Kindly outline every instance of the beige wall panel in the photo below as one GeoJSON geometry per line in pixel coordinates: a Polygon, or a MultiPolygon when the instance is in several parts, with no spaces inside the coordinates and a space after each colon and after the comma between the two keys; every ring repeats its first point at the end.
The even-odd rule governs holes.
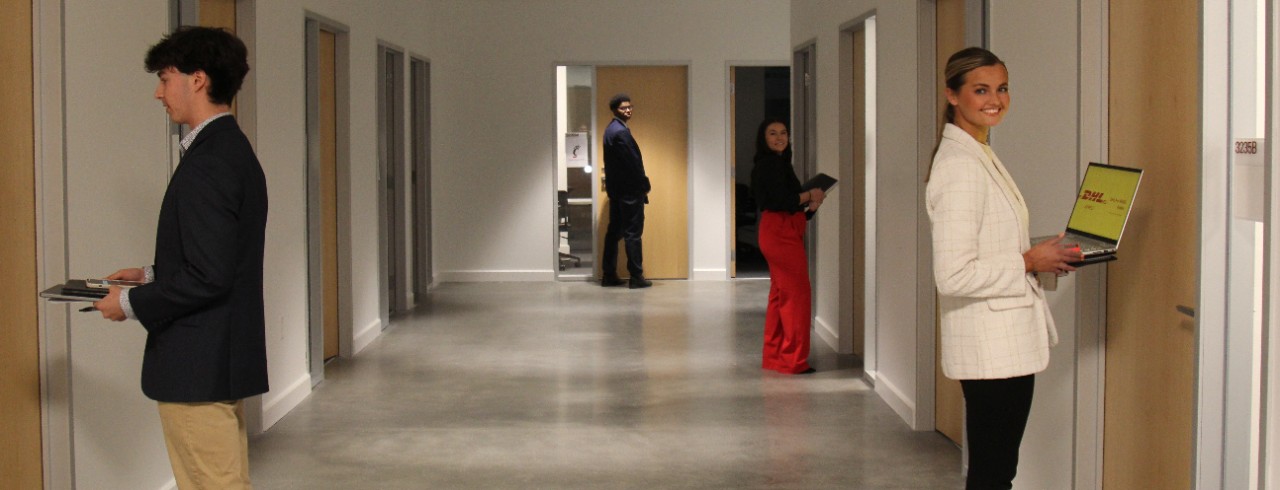
{"type": "Polygon", "coordinates": [[[15,0],[3,0],[0,4],[0,45],[0,78],[0,132],[0,210],[4,210],[0,227],[0,274],[15,293],[0,295],[0,311],[4,314],[0,327],[0,359],[4,359],[4,368],[0,370],[0,455],[0,474],[5,488],[31,489],[42,488],[40,377],[39,371],[36,260],[33,87],[32,82],[32,3],[15,0]]]}
{"type": "MultiPolygon", "coordinates": [[[[951,55],[965,47],[965,0],[938,0],[937,4],[936,47],[938,127],[940,135],[942,126],[946,123],[945,110],[947,103],[945,92],[945,70],[946,64],[951,55]]],[[[959,382],[948,378],[943,374],[940,354],[940,350],[935,350],[935,428],[958,445],[963,443],[963,393],[959,382]]],[[[936,339],[941,339],[939,326],[935,326],[936,339]]],[[[941,324],[935,320],[935,325],[941,324]]]]}
{"type": "Polygon", "coordinates": [[[1104,452],[1104,488],[1136,488],[1186,489],[1191,487],[1194,387],[1195,321],[1176,312],[1175,305],[1196,305],[1199,183],[1198,164],[1200,129],[1197,116],[1199,99],[1199,1],[1135,0],[1110,4],[1109,163],[1145,168],[1143,188],[1130,217],[1121,259],[1110,264],[1108,275],[1104,452]]]}
{"type": "MultiPolygon", "coordinates": [[[[607,103],[615,93],[624,92],[629,94],[636,109],[628,124],[643,155],[646,173],[651,181],[650,204],[646,206],[643,239],[643,265],[646,277],[653,279],[686,279],[689,272],[687,182],[688,152],[688,81],[687,66],[616,66],[596,68],[597,102],[597,148],[601,148],[602,134],[613,117],[607,103]]],[[[597,237],[602,242],[608,225],[608,203],[601,186],[597,237]]],[[[624,246],[619,245],[618,275],[626,277],[624,246]]],[[[604,251],[601,243],[598,250],[604,251]]]]}

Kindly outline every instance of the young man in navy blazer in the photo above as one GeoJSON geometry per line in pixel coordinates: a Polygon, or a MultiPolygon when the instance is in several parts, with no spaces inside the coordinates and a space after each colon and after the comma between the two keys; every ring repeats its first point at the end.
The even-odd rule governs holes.
{"type": "Polygon", "coordinates": [[[624,283],[617,275],[618,240],[624,241],[627,258],[627,268],[630,275],[627,285],[633,289],[650,287],[652,282],[644,278],[642,263],[642,236],[644,224],[644,207],[648,200],[647,195],[651,189],[650,181],[645,173],[641,152],[626,123],[632,116],[632,102],[627,94],[617,94],[609,101],[609,106],[615,117],[606,128],[603,137],[603,152],[606,193],[609,199],[609,223],[606,231],[602,261],[602,287],[618,286],[624,283]]]}
{"type": "Polygon", "coordinates": [[[192,128],[182,142],[183,154],[165,193],[158,218],[154,266],[119,270],[107,278],[146,282],[132,289],[111,288],[108,296],[94,304],[104,317],[116,321],[136,318],[148,331],[142,371],[142,392],[157,401],[166,444],[178,488],[250,488],[243,399],[268,391],[263,291],[263,262],[267,196],[264,173],[248,141],[230,113],[230,105],[249,69],[245,44],[222,29],[183,26],[149,49],[145,61],[146,69],[160,77],[154,96],[161,101],[173,122],[192,128]]]}

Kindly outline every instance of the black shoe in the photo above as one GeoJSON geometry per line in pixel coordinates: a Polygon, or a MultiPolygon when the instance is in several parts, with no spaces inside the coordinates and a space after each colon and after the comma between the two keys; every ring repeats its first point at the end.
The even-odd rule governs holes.
{"type": "Polygon", "coordinates": [[[620,286],[624,284],[624,281],[616,275],[607,275],[602,278],[601,283],[601,287],[607,287],[620,286]]]}
{"type": "Polygon", "coordinates": [[[629,289],[638,289],[647,288],[652,286],[652,281],[646,279],[642,276],[634,276],[629,279],[628,284],[629,289]]]}

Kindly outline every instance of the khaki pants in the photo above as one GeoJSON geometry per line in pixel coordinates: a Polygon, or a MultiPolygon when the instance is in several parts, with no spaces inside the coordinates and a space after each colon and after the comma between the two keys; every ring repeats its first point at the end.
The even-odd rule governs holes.
{"type": "Polygon", "coordinates": [[[178,488],[182,490],[225,489],[251,489],[248,466],[248,444],[242,400],[226,402],[188,403],[159,402],[158,407],[167,449],[178,488]]]}

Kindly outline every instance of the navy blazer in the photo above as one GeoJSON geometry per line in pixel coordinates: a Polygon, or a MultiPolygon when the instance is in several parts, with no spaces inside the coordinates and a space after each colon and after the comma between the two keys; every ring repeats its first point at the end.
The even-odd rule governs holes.
{"type": "Polygon", "coordinates": [[[647,195],[650,190],[650,183],[645,173],[641,153],[628,127],[615,117],[606,128],[603,139],[606,192],[610,198],[638,198],[647,195]]]}
{"type": "Polygon", "coordinates": [[[153,282],[135,288],[128,293],[132,310],[148,332],[143,361],[142,388],[147,397],[164,402],[203,402],[236,400],[268,391],[263,290],[263,260],[267,211],[267,191],[264,173],[248,141],[232,116],[223,116],[206,125],[182,157],[163,198],[157,227],[153,282]]]}

